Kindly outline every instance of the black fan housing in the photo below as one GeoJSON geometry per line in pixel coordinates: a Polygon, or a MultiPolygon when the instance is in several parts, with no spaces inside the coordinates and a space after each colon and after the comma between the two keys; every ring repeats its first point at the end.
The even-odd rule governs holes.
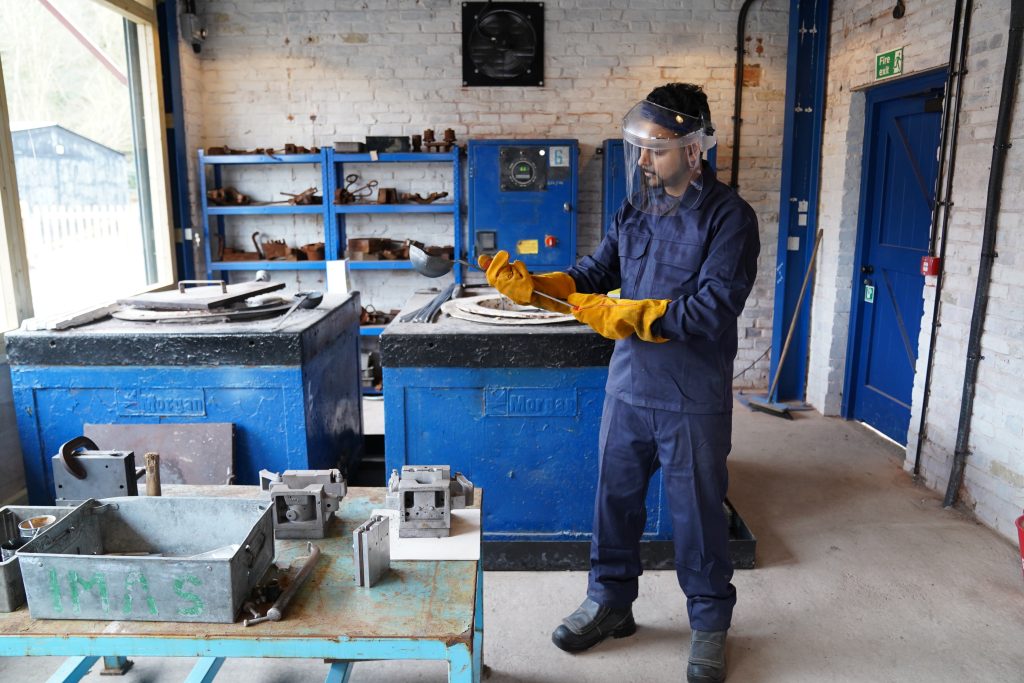
{"type": "Polygon", "coordinates": [[[543,86],[543,3],[527,2],[464,2],[462,8],[463,86],[543,86]]]}

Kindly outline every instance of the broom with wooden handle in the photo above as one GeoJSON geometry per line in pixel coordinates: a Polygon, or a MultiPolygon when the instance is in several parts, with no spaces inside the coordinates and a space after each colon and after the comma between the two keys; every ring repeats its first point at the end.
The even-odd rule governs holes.
{"type": "Polygon", "coordinates": [[[815,263],[817,254],[823,235],[823,229],[818,229],[810,260],[806,271],[793,315],[780,355],[779,362],[768,392],[764,398],[754,397],[749,397],[749,404],[752,409],[788,419],[793,419],[786,404],[772,401],[798,320],[800,310],[815,263]]]}

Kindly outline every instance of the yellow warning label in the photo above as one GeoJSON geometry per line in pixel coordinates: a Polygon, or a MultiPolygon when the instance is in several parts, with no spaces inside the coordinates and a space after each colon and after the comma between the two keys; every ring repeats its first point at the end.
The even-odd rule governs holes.
{"type": "Polygon", "coordinates": [[[521,240],[516,242],[516,248],[517,254],[524,255],[535,255],[539,253],[539,240],[521,240]]]}

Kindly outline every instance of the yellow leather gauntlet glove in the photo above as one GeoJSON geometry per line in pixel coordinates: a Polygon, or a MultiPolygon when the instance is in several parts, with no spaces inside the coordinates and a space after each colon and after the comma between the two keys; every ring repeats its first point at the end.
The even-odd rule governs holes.
{"type": "Polygon", "coordinates": [[[562,313],[569,313],[569,307],[561,305],[544,297],[535,295],[535,290],[564,300],[576,291],[575,282],[571,276],[563,272],[555,272],[537,275],[530,275],[524,264],[518,260],[510,264],[508,252],[501,250],[493,258],[483,253],[478,258],[478,266],[486,271],[488,283],[517,304],[522,305],[531,305],[544,309],[562,313]]]}
{"type": "Polygon", "coordinates": [[[652,324],[664,315],[670,301],[653,299],[635,300],[611,298],[601,294],[582,294],[574,293],[568,296],[568,302],[573,305],[572,314],[577,320],[592,327],[596,332],[609,339],[622,339],[634,334],[644,341],[659,343],[669,340],[654,335],[651,329],[652,324]]]}
{"type": "Polygon", "coordinates": [[[486,277],[489,284],[514,302],[520,305],[531,305],[531,298],[533,294],[533,286],[532,279],[525,265],[520,260],[510,264],[508,251],[501,250],[492,258],[486,255],[481,255],[478,259],[478,265],[486,271],[486,277]]]}
{"type": "MultiPolygon", "coordinates": [[[[549,273],[533,275],[532,280],[534,290],[564,300],[576,292],[576,285],[574,280],[568,273],[557,271],[549,273]]],[[[531,298],[531,304],[537,307],[560,313],[568,313],[572,311],[569,306],[564,306],[547,298],[533,294],[531,298]]]]}

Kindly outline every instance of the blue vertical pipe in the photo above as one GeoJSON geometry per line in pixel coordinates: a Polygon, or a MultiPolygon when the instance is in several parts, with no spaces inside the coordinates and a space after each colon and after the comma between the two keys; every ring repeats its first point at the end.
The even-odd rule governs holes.
{"type": "Polygon", "coordinates": [[[769,401],[804,400],[809,333],[810,294],[798,312],[797,303],[803,276],[810,262],[817,221],[826,72],[830,16],[830,0],[791,0],[782,173],[780,200],[777,264],[775,271],[775,297],[770,372],[770,378],[779,372],[781,351],[786,333],[794,314],[798,315],[798,323],[774,394],[769,401]]]}
{"type": "Polygon", "coordinates": [[[180,63],[178,52],[178,41],[177,0],[165,0],[157,5],[157,15],[165,113],[172,124],[166,131],[170,191],[173,227],[177,228],[174,241],[176,254],[177,276],[178,280],[195,279],[195,260],[193,251],[192,228],[187,169],[188,152],[186,144],[180,63]]]}
{"type": "MultiPolygon", "coordinates": [[[[462,184],[461,149],[458,145],[452,148],[453,162],[453,200],[454,222],[454,250],[455,258],[464,259],[471,258],[463,253],[462,198],[462,184]]],[[[455,283],[461,285],[465,278],[464,266],[456,265],[454,272],[455,283]]]]}
{"type": "Polygon", "coordinates": [[[339,221],[344,220],[344,216],[339,216],[335,210],[333,188],[344,186],[337,184],[337,170],[333,147],[325,146],[321,151],[323,159],[322,166],[324,188],[323,195],[323,203],[325,208],[324,219],[324,229],[325,259],[329,261],[344,258],[344,248],[341,244],[339,229],[339,221]]]}

